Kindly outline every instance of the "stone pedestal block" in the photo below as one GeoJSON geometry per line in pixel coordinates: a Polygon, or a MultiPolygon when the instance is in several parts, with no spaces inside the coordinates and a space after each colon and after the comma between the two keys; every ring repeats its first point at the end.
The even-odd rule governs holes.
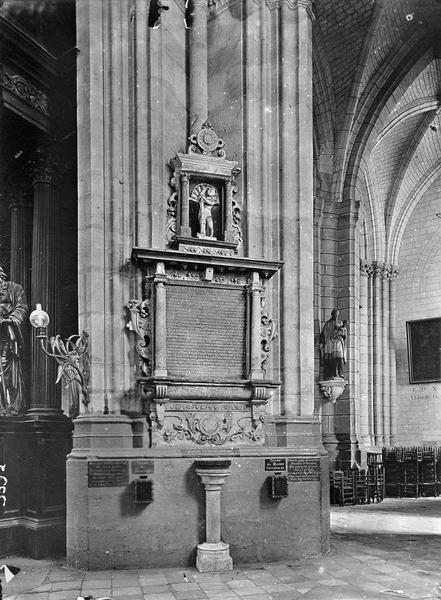
{"type": "Polygon", "coordinates": [[[233,562],[229,550],[229,544],[223,542],[213,543],[206,543],[198,544],[197,549],[196,568],[201,572],[215,572],[232,570],[233,566],[233,562]]]}

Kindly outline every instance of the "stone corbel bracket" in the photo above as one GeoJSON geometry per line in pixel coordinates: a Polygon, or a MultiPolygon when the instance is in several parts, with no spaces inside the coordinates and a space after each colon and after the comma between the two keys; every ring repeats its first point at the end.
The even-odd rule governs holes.
{"type": "Polygon", "coordinates": [[[265,386],[254,386],[253,391],[253,397],[251,401],[252,417],[253,427],[255,428],[262,424],[262,425],[266,422],[268,402],[275,390],[265,386]]]}
{"type": "Polygon", "coordinates": [[[149,417],[151,422],[155,424],[157,429],[160,430],[164,427],[165,421],[165,417],[166,405],[169,400],[168,395],[168,385],[164,383],[154,384],[150,390],[149,407],[149,417]]]}
{"type": "Polygon", "coordinates": [[[336,378],[332,379],[326,380],[319,382],[320,389],[325,399],[326,400],[335,403],[342,395],[344,391],[347,384],[347,381],[341,378],[336,378]]]}

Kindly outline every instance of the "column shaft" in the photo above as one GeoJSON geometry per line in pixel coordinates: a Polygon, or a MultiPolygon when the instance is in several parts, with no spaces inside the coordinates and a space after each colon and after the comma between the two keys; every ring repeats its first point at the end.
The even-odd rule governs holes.
{"type": "Polygon", "coordinates": [[[215,544],[221,542],[220,531],[220,495],[221,493],[220,488],[215,490],[211,490],[206,486],[206,542],[215,544]]]}
{"type": "Polygon", "coordinates": [[[155,308],[156,313],[155,324],[155,364],[154,375],[157,377],[163,377],[167,376],[167,359],[166,336],[166,287],[165,285],[166,277],[163,263],[158,263],[155,278],[155,287],[156,291],[155,308]]]}
{"type": "Polygon", "coordinates": [[[261,360],[260,352],[261,348],[261,341],[260,337],[261,327],[261,289],[259,273],[255,272],[253,275],[253,281],[251,287],[251,312],[252,316],[251,327],[251,368],[250,379],[262,379],[261,360]]]}
{"type": "MultiPolygon", "coordinates": [[[[35,308],[36,303],[40,303],[45,311],[49,314],[51,320],[48,331],[48,335],[58,334],[60,323],[60,298],[58,286],[58,246],[57,242],[58,226],[58,216],[57,195],[51,156],[39,150],[33,163],[34,171],[33,185],[34,189],[32,250],[31,309],[35,308]]],[[[60,395],[55,386],[57,367],[56,361],[45,356],[33,333],[32,351],[31,404],[31,409],[60,409],[60,395]]]]}
{"type": "Polygon", "coordinates": [[[11,213],[11,239],[10,280],[20,284],[24,289],[28,302],[30,301],[31,281],[32,238],[32,207],[25,197],[23,198],[13,198],[10,205],[11,213]]]}
{"type": "Polygon", "coordinates": [[[370,441],[371,445],[375,445],[375,434],[374,401],[374,372],[373,368],[374,360],[374,311],[373,307],[374,289],[374,285],[373,270],[371,269],[369,273],[368,284],[368,395],[369,417],[369,427],[370,441]]]}
{"type": "Polygon", "coordinates": [[[282,288],[282,349],[281,364],[283,375],[283,407],[286,415],[314,414],[314,355],[313,284],[313,171],[312,130],[312,47],[311,22],[307,3],[300,2],[293,8],[286,2],[282,2],[280,10],[280,165],[281,169],[280,186],[282,258],[284,262],[282,288]]]}
{"type": "Polygon", "coordinates": [[[390,384],[389,335],[390,333],[389,318],[390,313],[389,308],[390,301],[389,300],[390,291],[389,287],[390,283],[390,267],[385,265],[385,270],[383,274],[382,285],[382,311],[383,315],[382,324],[383,325],[382,340],[383,363],[382,376],[383,417],[384,445],[390,445],[390,384]]]}
{"type": "Polygon", "coordinates": [[[389,337],[389,365],[390,387],[390,444],[393,445],[398,443],[398,437],[396,415],[397,410],[396,369],[395,341],[396,331],[396,283],[397,271],[392,267],[391,272],[389,302],[389,328],[390,332],[389,337]]]}
{"type": "Polygon", "coordinates": [[[180,231],[181,235],[186,235],[191,236],[191,231],[189,225],[190,220],[189,215],[189,178],[188,174],[182,174],[181,179],[181,224],[180,231]]]}
{"type": "Polygon", "coordinates": [[[369,316],[368,293],[368,280],[367,265],[363,264],[360,273],[360,329],[359,334],[360,356],[360,434],[363,445],[369,445],[370,441],[369,434],[369,404],[368,381],[368,365],[369,361],[368,352],[368,320],[369,316]]]}
{"type": "Polygon", "coordinates": [[[192,25],[190,32],[190,44],[189,48],[190,56],[190,133],[195,134],[199,132],[203,123],[208,119],[208,84],[207,61],[207,0],[194,0],[193,4],[192,25]]]}
{"type": "Polygon", "coordinates": [[[373,319],[373,341],[374,345],[373,352],[374,398],[374,412],[375,434],[375,444],[381,446],[383,443],[383,433],[382,380],[382,365],[383,361],[382,348],[382,336],[383,332],[382,321],[382,305],[381,276],[383,265],[380,263],[375,263],[374,270],[374,289],[373,306],[374,310],[373,319]]]}

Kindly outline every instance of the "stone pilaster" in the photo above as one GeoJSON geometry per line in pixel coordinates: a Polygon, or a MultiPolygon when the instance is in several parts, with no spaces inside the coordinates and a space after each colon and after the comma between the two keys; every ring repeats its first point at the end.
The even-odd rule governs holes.
{"type": "MultiPolygon", "coordinates": [[[[90,409],[94,412],[102,412],[106,401],[110,413],[119,413],[121,401],[133,388],[133,373],[128,363],[130,352],[128,338],[123,334],[125,325],[123,309],[130,297],[127,265],[133,240],[134,212],[142,209],[132,199],[131,195],[138,184],[136,177],[142,173],[133,171],[136,152],[132,145],[137,139],[136,127],[144,128],[141,112],[135,124],[128,102],[137,82],[129,58],[128,38],[134,34],[129,25],[147,29],[147,22],[137,20],[146,15],[140,5],[140,15],[129,16],[130,4],[116,0],[85,2],[78,0],[77,5],[78,87],[81,97],[78,106],[78,226],[79,272],[78,276],[79,298],[79,331],[85,329],[90,334],[90,409]]],[[[143,61],[138,64],[139,72],[146,71],[147,53],[143,61]]],[[[163,135],[155,132],[157,144],[163,135]]],[[[150,234],[144,224],[143,236],[150,234]]],[[[161,32],[162,25],[154,32],[161,32]]],[[[141,37],[140,44],[146,40],[141,37]]]]}
{"type": "Polygon", "coordinates": [[[208,117],[208,84],[207,61],[207,0],[193,0],[192,26],[190,32],[190,43],[189,47],[190,59],[190,134],[197,134],[208,117]]]}
{"type": "MultiPolygon", "coordinates": [[[[59,167],[54,154],[47,148],[41,146],[36,149],[29,164],[33,188],[32,270],[30,304],[31,311],[39,302],[50,317],[48,335],[58,334],[60,321],[60,297],[58,272],[59,240],[58,235],[59,225],[58,220],[59,200],[57,186],[57,174],[59,167]]],[[[33,332],[32,343],[31,412],[44,412],[61,413],[59,391],[55,386],[57,374],[57,363],[44,354],[33,332]]]]}
{"type": "Polygon", "coordinates": [[[313,175],[312,126],[312,40],[310,10],[310,2],[299,2],[291,3],[284,1],[280,5],[280,153],[281,257],[284,262],[281,297],[281,367],[283,375],[282,405],[285,416],[313,415],[314,405],[314,345],[313,292],[313,175]]]}

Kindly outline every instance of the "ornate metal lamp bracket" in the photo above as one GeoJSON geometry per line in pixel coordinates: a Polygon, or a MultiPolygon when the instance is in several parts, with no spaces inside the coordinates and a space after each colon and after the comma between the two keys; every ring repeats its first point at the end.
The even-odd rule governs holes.
{"type": "Polygon", "coordinates": [[[36,339],[39,340],[40,346],[45,354],[49,357],[54,359],[58,364],[58,372],[56,382],[57,383],[62,379],[66,387],[73,386],[78,392],[81,397],[81,402],[85,408],[85,413],[89,412],[89,405],[90,401],[89,392],[90,370],[90,359],[88,351],[89,341],[89,335],[87,331],[84,331],[80,334],[75,334],[66,339],[62,339],[60,335],[53,336],[48,340],[46,330],[49,320],[48,315],[41,309],[41,305],[37,304],[36,310],[31,313],[30,317],[31,325],[37,329],[36,339]],[[76,383],[76,387],[72,385],[76,383]]]}

